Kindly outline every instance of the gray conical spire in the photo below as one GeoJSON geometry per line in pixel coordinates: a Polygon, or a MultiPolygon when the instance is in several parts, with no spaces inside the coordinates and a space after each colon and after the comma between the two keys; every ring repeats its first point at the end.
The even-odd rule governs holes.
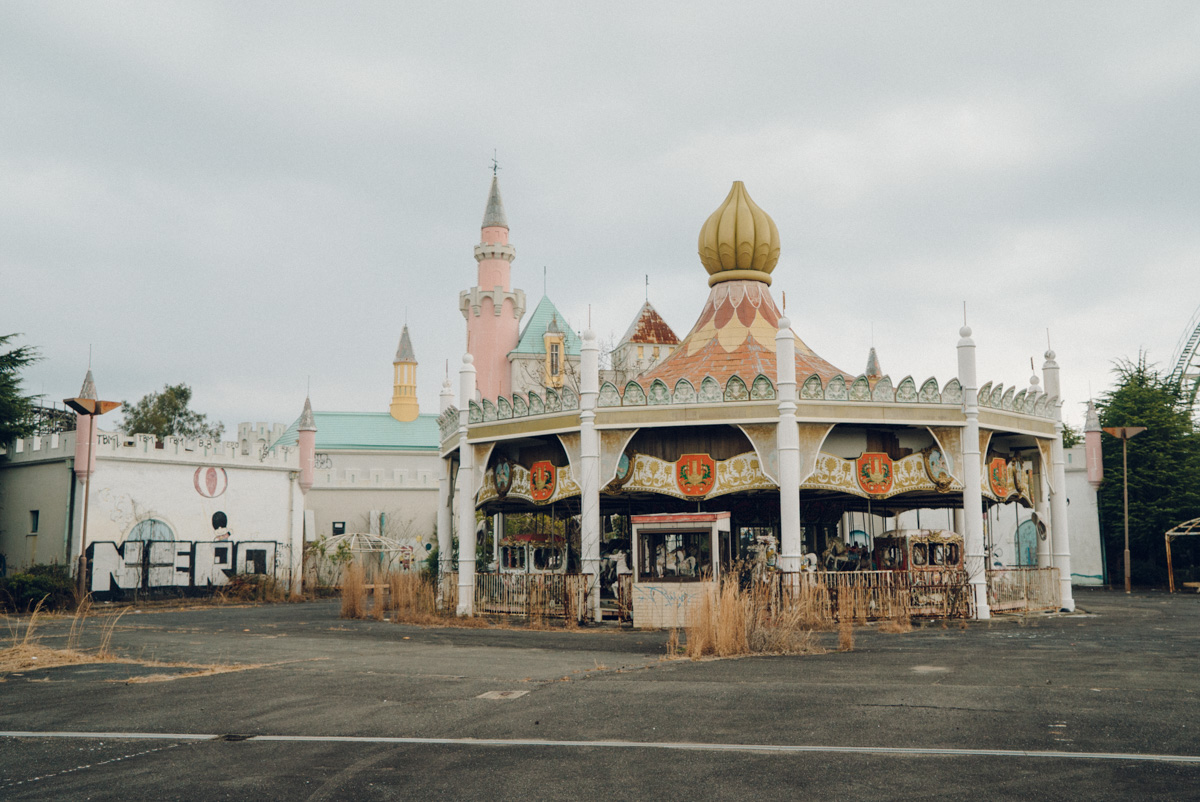
{"type": "Polygon", "coordinates": [[[81,398],[96,400],[98,396],[90,367],[86,374],[79,396],[81,398]]]}
{"type": "Polygon", "coordinates": [[[404,325],[396,354],[393,362],[417,362],[411,342],[407,325],[404,325]]]}
{"type": "Polygon", "coordinates": [[[498,227],[509,228],[498,184],[498,179],[495,175],[492,181],[482,225],[483,228],[492,227],[498,227]]]}
{"type": "Polygon", "coordinates": [[[869,353],[865,376],[869,378],[881,378],[883,374],[880,365],[875,348],[871,347],[869,353]]]}
{"type": "Polygon", "coordinates": [[[315,420],[310,400],[307,396],[298,426],[298,431],[317,431],[315,420]]]}

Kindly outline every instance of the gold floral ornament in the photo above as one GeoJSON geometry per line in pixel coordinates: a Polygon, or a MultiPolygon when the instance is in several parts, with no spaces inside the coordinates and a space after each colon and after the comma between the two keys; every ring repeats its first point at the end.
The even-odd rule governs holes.
{"type": "Polygon", "coordinates": [[[735,181],[728,196],[719,208],[710,215],[700,231],[698,246],[699,255],[702,263],[710,275],[709,286],[732,280],[753,280],[771,284],[771,273],[777,264],[780,253],[780,242],[778,230],[772,218],[750,199],[742,181],[735,181]]]}

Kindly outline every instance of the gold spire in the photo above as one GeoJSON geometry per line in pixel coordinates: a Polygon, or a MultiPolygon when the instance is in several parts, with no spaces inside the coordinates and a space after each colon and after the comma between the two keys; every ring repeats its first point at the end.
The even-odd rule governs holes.
{"type": "Polygon", "coordinates": [[[700,260],[710,275],[709,286],[732,280],[754,280],[770,284],[772,272],[779,258],[780,244],[778,230],[772,218],[750,199],[742,181],[735,181],[728,196],[718,209],[710,215],[700,231],[698,247],[700,260]]]}

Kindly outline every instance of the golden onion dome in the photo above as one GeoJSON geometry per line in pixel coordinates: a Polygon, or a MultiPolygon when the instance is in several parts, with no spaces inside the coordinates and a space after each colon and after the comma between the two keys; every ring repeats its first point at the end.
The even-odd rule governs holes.
{"type": "Polygon", "coordinates": [[[711,214],[701,229],[698,247],[700,260],[710,275],[709,286],[728,280],[754,280],[771,284],[770,274],[776,265],[780,254],[780,241],[777,227],[772,218],[750,199],[742,181],[735,181],[728,196],[718,209],[711,214]]]}

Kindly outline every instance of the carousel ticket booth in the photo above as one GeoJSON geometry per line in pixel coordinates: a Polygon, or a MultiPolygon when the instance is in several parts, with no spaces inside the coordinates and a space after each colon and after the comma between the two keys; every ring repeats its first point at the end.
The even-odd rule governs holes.
{"type": "Polygon", "coordinates": [[[652,514],[631,516],[632,542],[635,557],[632,590],[632,614],[634,628],[665,628],[686,626],[689,609],[699,599],[716,591],[720,578],[720,535],[730,533],[730,512],[708,513],[652,514]]]}

